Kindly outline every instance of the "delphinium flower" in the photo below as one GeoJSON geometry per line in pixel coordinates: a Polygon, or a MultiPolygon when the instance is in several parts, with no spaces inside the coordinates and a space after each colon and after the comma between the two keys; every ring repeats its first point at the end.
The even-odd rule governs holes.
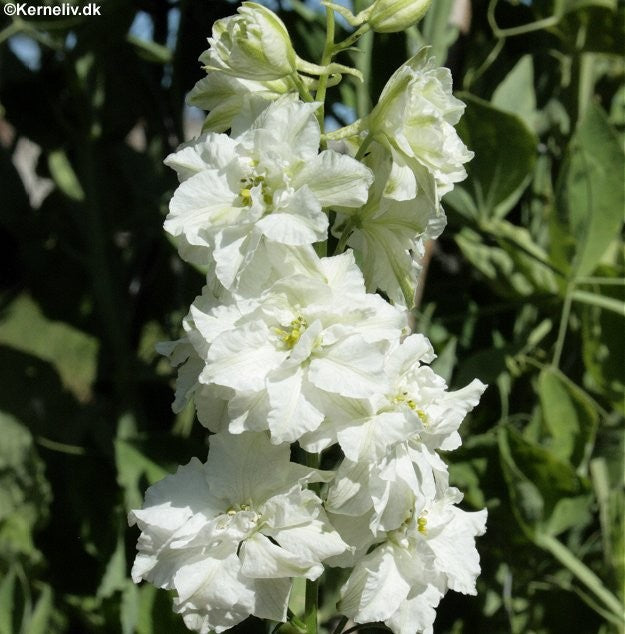
{"type": "Polygon", "coordinates": [[[454,127],[464,112],[465,104],[452,95],[452,80],[450,70],[435,66],[427,48],[422,48],[418,53],[400,67],[391,77],[385,86],[376,105],[363,124],[371,137],[389,151],[393,160],[392,177],[402,183],[391,196],[401,200],[421,189],[431,202],[437,205],[443,195],[452,189],[454,184],[466,178],[466,172],[463,166],[473,155],[462,142],[454,127]]]}
{"type": "Polygon", "coordinates": [[[307,104],[283,98],[266,107],[253,121],[241,121],[232,130],[232,135],[207,133],[167,158],[166,163],[177,171],[182,182],[172,198],[165,228],[178,242],[182,256],[206,266],[214,259],[216,276],[226,288],[232,287],[247,267],[253,267],[257,253],[262,251],[267,241],[298,246],[326,240],[328,219],[322,208],[334,205],[350,207],[364,204],[373,177],[369,169],[350,157],[328,150],[319,153],[320,130],[314,114],[317,104],[307,104]]]}
{"type": "MultiPolygon", "coordinates": [[[[188,354],[199,385],[213,385],[230,390],[230,428],[232,432],[269,428],[274,442],[292,442],[321,423],[325,415],[314,404],[320,393],[330,393],[353,398],[364,397],[384,384],[384,351],[406,331],[407,321],[404,311],[394,308],[377,295],[366,293],[362,276],[350,252],[330,258],[318,258],[311,249],[308,255],[309,270],[299,261],[299,272],[277,280],[255,298],[222,297],[223,304],[216,304],[205,294],[196,299],[185,322],[186,340],[195,344],[195,355],[188,354]],[[204,365],[197,362],[198,357],[204,359],[204,365]]],[[[184,376],[186,364],[180,370],[184,376]]]]}
{"type": "Polygon", "coordinates": [[[437,211],[423,191],[410,191],[406,196],[398,194],[398,189],[404,186],[405,182],[393,175],[391,155],[379,144],[375,143],[364,161],[375,173],[375,183],[370,187],[368,202],[358,209],[344,209],[337,217],[333,230],[338,235],[348,232],[347,246],[353,248],[364,275],[368,291],[382,290],[395,305],[412,307],[414,300],[426,241],[437,238],[445,227],[446,217],[442,210],[437,211]]]}
{"type": "Polygon", "coordinates": [[[358,623],[383,621],[397,634],[432,634],[435,609],[443,595],[450,589],[467,594],[476,594],[475,581],[480,571],[479,556],[475,547],[475,537],[485,532],[486,511],[466,512],[456,506],[463,496],[456,488],[440,489],[435,497],[418,496],[401,526],[384,534],[356,564],[342,591],[342,599],[338,609],[358,623]]]}
{"type": "Polygon", "coordinates": [[[188,627],[204,634],[210,631],[220,632],[231,627],[251,614],[276,621],[286,621],[287,604],[293,577],[318,578],[323,571],[322,560],[345,551],[346,545],[328,522],[319,498],[305,486],[307,482],[323,481],[332,475],[289,462],[289,445],[273,446],[264,433],[239,435],[219,434],[212,436],[207,463],[202,463],[196,458],[148,489],[142,509],[130,511],[129,522],[137,524],[142,531],[138,542],[138,554],[132,569],[133,581],[149,580],[156,586],[176,591],[175,608],[183,617],[188,627]]]}

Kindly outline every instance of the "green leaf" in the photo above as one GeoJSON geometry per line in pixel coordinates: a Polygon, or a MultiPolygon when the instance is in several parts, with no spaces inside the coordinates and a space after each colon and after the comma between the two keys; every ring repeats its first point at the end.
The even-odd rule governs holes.
{"type": "Polygon", "coordinates": [[[457,341],[457,337],[451,337],[445,345],[443,349],[431,365],[432,369],[448,383],[450,382],[457,359],[456,353],[457,341]]]}
{"type": "Polygon", "coordinates": [[[115,451],[118,474],[117,479],[119,485],[124,489],[126,509],[141,508],[145,486],[144,482],[152,484],[166,476],[168,472],[162,467],[143,454],[139,448],[140,444],[133,441],[117,438],[115,442],[115,451]]]}
{"type": "Polygon", "coordinates": [[[583,390],[576,386],[555,368],[549,367],[541,371],[538,381],[538,392],[544,416],[544,422],[551,436],[550,448],[557,457],[568,462],[577,467],[581,466],[585,469],[593,448],[599,417],[593,403],[583,390]]]}
{"type": "Polygon", "coordinates": [[[119,531],[115,549],[106,567],[105,572],[96,593],[96,597],[105,598],[111,597],[116,591],[123,590],[127,584],[125,546],[123,531],[119,531]]]}
{"type": "Polygon", "coordinates": [[[531,442],[510,426],[505,424],[499,430],[499,441],[501,461],[513,508],[521,525],[531,537],[539,532],[551,535],[557,535],[574,526],[586,524],[590,518],[588,510],[590,499],[588,492],[588,483],[580,478],[571,465],[559,459],[551,450],[531,442]]]}
{"type": "Polygon", "coordinates": [[[69,198],[76,201],[83,201],[85,197],[85,193],[75,172],[67,156],[63,150],[54,150],[48,156],[48,166],[53,179],[60,190],[69,198]]]}
{"type": "Polygon", "coordinates": [[[625,317],[625,302],[609,297],[586,291],[575,290],[572,294],[572,300],[584,303],[614,312],[618,315],[625,317]]]}
{"type": "MultiPolygon", "coordinates": [[[[601,393],[610,401],[615,409],[625,414],[625,378],[623,372],[625,365],[625,349],[623,345],[623,317],[615,311],[606,310],[595,303],[581,305],[583,353],[584,364],[588,373],[586,379],[591,389],[601,393]]],[[[621,306],[625,305],[625,287],[613,285],[595,286],[597,292],[593,294],[594,298],[600,297],[602,302],[609,301],[621,306]],[[598,295],[599,289],[603,295],[598,295]]],[[[609,275],[611,279],[620,280],[618,270],[605,267],[599,269],[609,275]]]]}
{"type": "Polygon", "coordinates": [[[172,51],[167,47],[151,41],[143,39],[134,35],[129,34],[126,39],[131,44],[135,46],[140,57],[150,62],[161,64],[165,64],[170,62],[172,58],[172,51]]]}
{"type": "Polygon", "coordinates": [[[46,584],[43,587],[31,617],[29,621],[27,630],[28,634],[49,634],[50,630],[49,625],[53,610],[53,596],[51,587],[46,584]]]}
{"type": "Polygon", "coordinates": [[[7,574],[5,574],[0,584],[0,634],[13,634],[13,610],[14,600],[13,596],[15,584],[15,571],[12,567],[7,574]]]}
{"type": "Polygon", "coordinates": [[[559,220],[566,226],[577,243],[573,267],[574,276],[586,276],[592,274],[610,244],[618,234],[623,222],[623,210],[625,206],[625,191],[623,187],[623,174],[625,170],[625,157],[616,135],[600,107],[592,102],[588,108],[567,150],[567,158],[557,187],[556,198],[559,220]]]}
{"type": "Polygon", "coordinates": [[[462,93],[458,95],[467,105],[466,111],[458,126],[458,131],[463,141],[476,155],[467,166],[468,180],[447,195],[445,200],[460,212],[470,216],[471,212],[459,191],[465,190],[469,193],[481,217],[503,217],[513,208],[529,182],[536,158],[537,138],[520,117],[504,111],[468,93],[462,93]]]}
{"type": "Polygon", "coordinates": [[[532,56],[528,54],[522,57],[495,90],[490,102],[501,110],[515,114],[522,119],[530,131],[536,129],[537,119],[536,100],[534,88],[534,72],[532,56]]]}
{"type": "Polygon", "coordinates": [[[64,323],[48,320],[29,296],[24,294],[15,299],[5,311],[0,322],[0,344],[4,344],[22,352],[28,353],[51,363],[57,371],[65,387],[71,390],[78,400],[85,401],[90,397],[92,384],[96,376],[98,344],[96,339],[64,323]]]}

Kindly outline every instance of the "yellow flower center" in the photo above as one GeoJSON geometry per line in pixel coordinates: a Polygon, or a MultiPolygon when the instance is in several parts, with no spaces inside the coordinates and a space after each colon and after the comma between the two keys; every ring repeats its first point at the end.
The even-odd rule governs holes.
{"type": "Polygon", "coordinates": [[[266,183],[263,176],[253,175],[241,179],[241,188],[239,192],[239,196],[243,205],[248,207],[253,204],[251,188],[261,185],[261,193],[264,204],[268,206],[273,203],[273,195],[269,187],[266,183]]]}
{"type": "Polygon", "coordinates": [[[417,519],[417,528],[420,533],[424,535],[428,534],[427,533],[427,518],[424,516],[422,516],[417,519]]]}
{"type": "Polygon", "coordinates": [[[299,316],[290,323],[290,330],[284,330],[280,328],[275,328],[274,330],[286,346],[291,349],[296,345],[308,325],[306,321],[302,316],[299,316]]]}

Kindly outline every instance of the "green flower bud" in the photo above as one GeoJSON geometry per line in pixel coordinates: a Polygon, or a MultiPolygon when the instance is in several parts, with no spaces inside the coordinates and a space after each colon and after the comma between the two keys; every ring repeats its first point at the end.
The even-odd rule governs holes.
{"type": "Polygon", "coordinates": [[[263,6],[253,2],[245,2],[238,10],[238,14],[217,21],[213,26],[212,37],[208,39],[210,47],[203,57],[207,70],[218,70],[239,78],[266,81],[279,79],[296,72],[296,56],[285,25],[275,13],[263,6]]]}
{"type": "Polygon", "coordinates": [[[327,7],[332,9],[343,16],[351,26],[359,27],[366,23],[369,28],[377,32],[387,33],[401,31],[418,22],[424,15],[431,4],[431,0],[375,0],[372,5],[355,15],[345,7],[328,0],[324,0],[323,4],[327,7]]]}
{"type": "Polygon", "coordinates": [[[424,15],[431,4],[431,0],[376,0],[370,8],[366,10],[367,14],[366,21],[374,31],[384,33],[396,32],[401,31],[418,22],[424,15]]]}

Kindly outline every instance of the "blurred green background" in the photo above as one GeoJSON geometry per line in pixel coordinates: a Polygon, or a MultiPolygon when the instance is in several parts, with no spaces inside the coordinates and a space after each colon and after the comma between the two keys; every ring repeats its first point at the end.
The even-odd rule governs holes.
{"type": "MultiPolygon", "coordinates": [[[[370,73],[364,85],[347,80],[329,96],[337,126],[367,112],[392,71],[423,44],[430,44],[438,62],[451,67],[456,91],[468,106],[459,131],[476,156],[468,166],[469,178],[444,199],[450,225],[429,252],[427,274],[415,316],[417,327],[431,338],[439,355],[434,368],[457,388],[477,376],[491,386],[463,429],[464,446],[449,456],[452,482],[466,492],[465,509],[489,507],[488,533],[478,541],[483,567],[476,598],[449,593],[438,610],[436,634],[581,634],[622,632],[624,475],[623,456],[625,298],[623,234],[623,145],[625,126],[624,5],[613,0],[436,0],[422,24],[401,34],[365,36],[347,61],[370,73]]],[[[205,459],[207,440],[191,409],[172,415],[172,370],[154,351],[155,342],[178,337],[182,317],[202,285],[202,276],[180,261],[161,227],[177,179],[161,160],[201,128],[202,114],[184,106],[185,95],[203,74],[198,61],[214,20],[234,13],[237,4],[222,0],[101,0],[101,17],[0,19],[0,634],[111,633],[172,633],[185,631],[167,593],[131,583],[128,575],[139,531],[126,528],[126,511],[141,504],[145,487],[194,455],[205,459]]],[[[281,13],[303,58],[319,61],[325,30],[319,2],[266,2],[281,13]]],[[[340,573],[328,573],[323,616],[329,619],[340,573]]],[[[249,620],[237,632],[264,632],[261,622],[249,620]]]]}

